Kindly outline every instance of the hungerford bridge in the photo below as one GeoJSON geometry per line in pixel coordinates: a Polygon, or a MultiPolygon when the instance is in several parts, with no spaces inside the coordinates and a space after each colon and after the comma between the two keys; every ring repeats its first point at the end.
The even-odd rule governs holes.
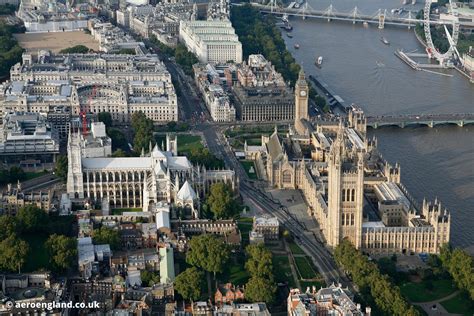
{"type": "MultiPolygon", "coordinates": [[[[268,4],[250,3],[264,13],[286,16],[298,16],[304,18],[315,18],[331,20],[348,21],[354,23],[364,23],[377,24],[379,29],[383,29],[386,25],[406,26],[409,28],[418,24],[423,24],[426,41],[430,52],[431,57],[435,58],[440,64],[444,64],[457,54],[457,60],[462,61],[456,47],[457,45],[460,25],[470,25],[469,22],[457,21],[430,20],[431,4],[436,0],[425,0],[423,19],[418,19],[412,15],[411,10],[404,14],[388,12],[386,9],[380,9],[373,14],[369,15],[363,13],[356,7],[349,12],[339,12],[335,10],[332,4],[326,10],[316,10],[311,7],[306,0],[300,8],[295,8],[289,7],[285,8],[281,8],[275,5],[276,0],[270,0],[268,4]],[[432,40],[431,29],[431,25],[443,25],[450,45],[449,49],[443,53],[439,52],[435,47],[432,40]],[[447,24],[452,26],[452,34],[448,32],[447,24]]],[[[449,0],[451,6],[453,0],[449,0]]]]}
{"type": "Polygon", "coordinates": [[[377,116],[367,117],[367,126],[375,129],[384,126],[397,126],[403,128],[409,126],[427,126],[432,128],[437,125],[445,125],[450,124],[457,125],[461,127],[468,124],[474,124],[474,113],[466,114],[444,114],[428,115],[430,114],[422,115],[411,115],[377,116]]]}
{"type": "MultiPolygon", "coordinates": [[[[312,8],[307,1],[299,8],[284,8],[280,7],[275,4],[276,0],[270,0],[267,5],[251,2],[251,5],[257,8],[262,12],[278,15],[298,16],[304,18],[314,18],[325,19],[329,21],[335,20],[348,21],[354,23],[361,23],[366,22],[372,24],[377,24],[380,29],[383,29],[385,25],[392,25],[412,27],[419,23],[423,24],[427,22],[427,23],[435,25],[443,25],[445,24],[452,25],[452,21],[446,21],[417,19],[409,9],[406,14],[391,13],[385,9],[378,9],[374,14],[364,14],[356,7],[349,12],[340,12],[335,9],[332,4],[324,10],[317,10],[312,8]]],[[[426,1],[431,5],[432,1],[426,1]]]]}

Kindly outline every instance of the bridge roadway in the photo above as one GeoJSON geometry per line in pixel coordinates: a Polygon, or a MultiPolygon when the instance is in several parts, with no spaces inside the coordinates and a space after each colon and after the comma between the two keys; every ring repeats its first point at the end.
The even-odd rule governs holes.
{"type": "MultiPolygon", "coordinates": [[[[273,7],[256,3],[251,3],[254,7],[259,8],[261,12],[270,14],[279,15],[297,16],[305,18],[316,18],[330,20],[346,21],[356,23],[361,23],[365,22],[379,25],[383,19],[382,25],[386,24],[390,25],[403,26],[409,27],[414,26],[418,23],[425,23],[426,21],[422,19],[417,19],[409,13],[407,16],[394,15],[385,10],[380,9],[372,15],[363,14],[355,8],[350,12],[339,12],[333,9],[331,5],[327,10],[317,10],[310,8],[301,7],[297,9],[291,8],[287,8],[273,7]]],[[[429,20],[428,23],[439,25],[448,24],[452,24],[449,21],[429,20]]],[[[460,22],[461,26],[467,22],[460,22]]]]}
{"type": "Polygon", "coordinates": [[[438,114],[432,115],[428,114],[416,115],[380,116],[367,117],[367,126],[376,129],[385,126],[397,126],[401,128],[408,126],[420,125],[425,126],[432,127],[439,125],[455,124],[461,127],[468,124],[474,124],[474,113],[466,113],[462,114],[438,114]]]}

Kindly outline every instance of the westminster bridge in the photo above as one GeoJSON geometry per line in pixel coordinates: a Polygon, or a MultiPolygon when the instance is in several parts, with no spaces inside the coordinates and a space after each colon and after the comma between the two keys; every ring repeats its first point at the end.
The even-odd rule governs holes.
{"type": "Polygon", "coordinates": [[[466,113],[462,114],[431,114],[409,115],[399,115],[371,116],[367,117],[367,126],[376,129],[385,126],[397,126],[401,128],[409,126],[424,126],[433,127],[439,125],[455,124],[461,127],[468,124],[474,124],[474,113],[466,113]]]}

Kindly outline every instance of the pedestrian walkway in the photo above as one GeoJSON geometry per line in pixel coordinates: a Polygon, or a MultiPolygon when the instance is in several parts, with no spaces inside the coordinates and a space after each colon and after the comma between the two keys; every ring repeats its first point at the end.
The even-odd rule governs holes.
{"type": "Polygon", "coordinates": [[[451,316],[460,315],[458,314],[453,314],[448,312],[440,303],[441,302],[449,299],[452,298],[458,294],[459,294],[459,291],[455,291],[455,292],[445,297],[441,298],[437,300],[426,302],[415,303],[413,304],[422,307],[425,312],[430,316],[451,316]],[[432,306],[436,306],[435,310],[432,306]]]}

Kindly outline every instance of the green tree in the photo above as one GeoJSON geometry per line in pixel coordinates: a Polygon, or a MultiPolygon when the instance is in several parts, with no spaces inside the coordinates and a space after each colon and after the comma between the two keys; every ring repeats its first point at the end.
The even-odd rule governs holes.
{"type": "Polygon", "coordinates": [[[181,66],[186,75],[191,75],[193,74],[193,70],[192,66],[200,61],[198,59],[192,52],[189,52],[185,45],[181,43],[178,43],[178,44],[174,51],[174,55],[176,62],[177,63],[181,66]]]}
{"type": "Polygon", "coordinates": [[[23,169],[19,167],[15,166],[14,166],[9,169],[10,176],[10,182],[13,182],[22,181],[26,179],[26,175],[23,169]]]}
{"type": "Polygon", "coordinates": [[[56,271],[60,272],[65,270],[73,265],[77,258],[77,242],[75,238],[71,237],[67,237],[63,235],[58,235],[54,234],[49,237],[45,243],[45,247],[49,255],[51,267],[56,271]]]}
{"type": "Polygon", "coordinates": [[[103,226],[98,229],[93,230],[93,243],[96,244],[109,244],[112,250],[116,250],[120,248],[120,236],[118,230],[113,229],[105,226],[103,226]]]}
{"type": "Polygon", "coordinates": [[[159,274],[145,270],[141,270],[141,272],[140,273],[143,286],[152,286],[155,284],[156,284],[160,283],[160,279],[159,274]]]}
{"type": "Polygon", "coordinates": [[[14,217],[9,215],[1,215],[0,218],[0,240],[3,240],[16,233],[17,231],[17,223],[14,217]]]}
{"type": "Polygon", "coordinates": [[[249,301],[254,302],[264,302],[268,304],[272,303],[274,301],[275,295],[277,288],[273,281],[260,277],[253,276],[247,283],[245,289],[245,296],[249,301]]]}
{"type": "Polygon", "coordinates": [[[474,300],[474,268],[473,259],[466,251],[459,248],[452,249],[449,245],[443,245],[440,250],[440,258],[443,266],[449,273],[452,277],[457,287],[462,290],[468,293],[472,300],[474,300]]]}
{"type": "Polygon", "coordinates": [[[150,142],[151,144],[154,140],[153,136],[154,128],[153,121],[147,117],[143,112],[139,111],[132,114],[132,118],[131,123],[133,129],[135,133],[133,147],[135,152],[140,153],[142,149],[148,152],[150,142]]]}
{"type": "Polygon", "coordinates": [[[43,232],[45,227],[47,227],[48,221],[48,216],[45,211],[41,209],[34,205],[29,204],[19,209],[16,216],[17,221],[19,229],[23,232],[28,233],[39,232],[43,232]]]}
{"type": "Polygon", "coordinates": [[[246,269],[252,277],[262,278],[273,281],[273,274],[272,255],[271,251],[266,248],[264,244],[260,243],[261,244],[253,244],[246,247],[246,251],[248,258],[245,264],[246,269]]]}
{"type": "Polygon", "coordinates": [[[113,123],[112,117],[110,113],[108,112],[100,112],[98,115],[98,120],[99,122],[103,122],[106,127],[107,128],[111,127],[113,123]]]}
{"type": "Polygon", "coordinates": [[[120,149],[126,152],[129,151],[129,148],[127,139],[124,133],[120,130],[116,128],[109,128],[107,131],[108,136],[111,138],[112,142],[112,148],[114,151],[120,149]]]}
{"type": "Polygon", "coordinates": [[[5,239],[0,242],[0,270],[12,271],[12,272],[16,271],[20,272],[21,268],[25,264],[28,254],[29,248],[28,243],[20,239],[14,234],[12,234],[5,239]]]}
{"type": "Polygon", "coordinates": [[[59,52],[62,54],[84,54],[89,52],[89,48],[83,45],[75,45],[75,46],[63,49],[59,52]]]}
{"type": "Polygon", "coordinates": [[[192,265],[214,273],[214,275],[218,272],[222,272],[223,267],[229,258],[230,252],[226,244],[219,238],[211,234],[204,234],[202,235],[192,237],[189,243],[189,249],[186,256],[186,262],[192,265]]]}
{"type": "Polygon", "coordinates": [[[381,274],[377,266],[374,262],[370,262],[367,257],[355,248],[349,240],[345,239],[335,248],[334,256],[337,263],[351,276],[353,281],[358,287],[362,295],[369,296],[375,303],[381,314],[390,315],[419,315],[419,313],[408,304],[401,294],[400,289],[391,282],[387,275],[381,274]]]}
{"type": "Polygon", "coordinates": [[[206,203],[216,219],[227,219],[231,218],[236,215],[238,211],[236,203],[233,197],[233,193],[230,187],[224,183],[220,182],[211,185],[209,194],[206,200],[206,203]]]}
{"type": "Polygon", "coordinates": [[[192,302],[200,298],[202,285],[203,285],[203,273],[195,267],[192,267],[187,269],[178,275],[175,280],[174,285],[175,290],[180,294],[183,298],[192,302]]]}
{"type": "Polygon", "coordinates": [[[112,153],[112,157],[127,157],[128,155],[125,151],[120,148],[116,150],[112,153]]]}
{"type": "Polygon", "coordinates": [[[55,165],[55,174],[64,181],[66,181],[67,177],[68,169],[68,157],[65,155],[60,155],[57,159],[55,165]]]}

